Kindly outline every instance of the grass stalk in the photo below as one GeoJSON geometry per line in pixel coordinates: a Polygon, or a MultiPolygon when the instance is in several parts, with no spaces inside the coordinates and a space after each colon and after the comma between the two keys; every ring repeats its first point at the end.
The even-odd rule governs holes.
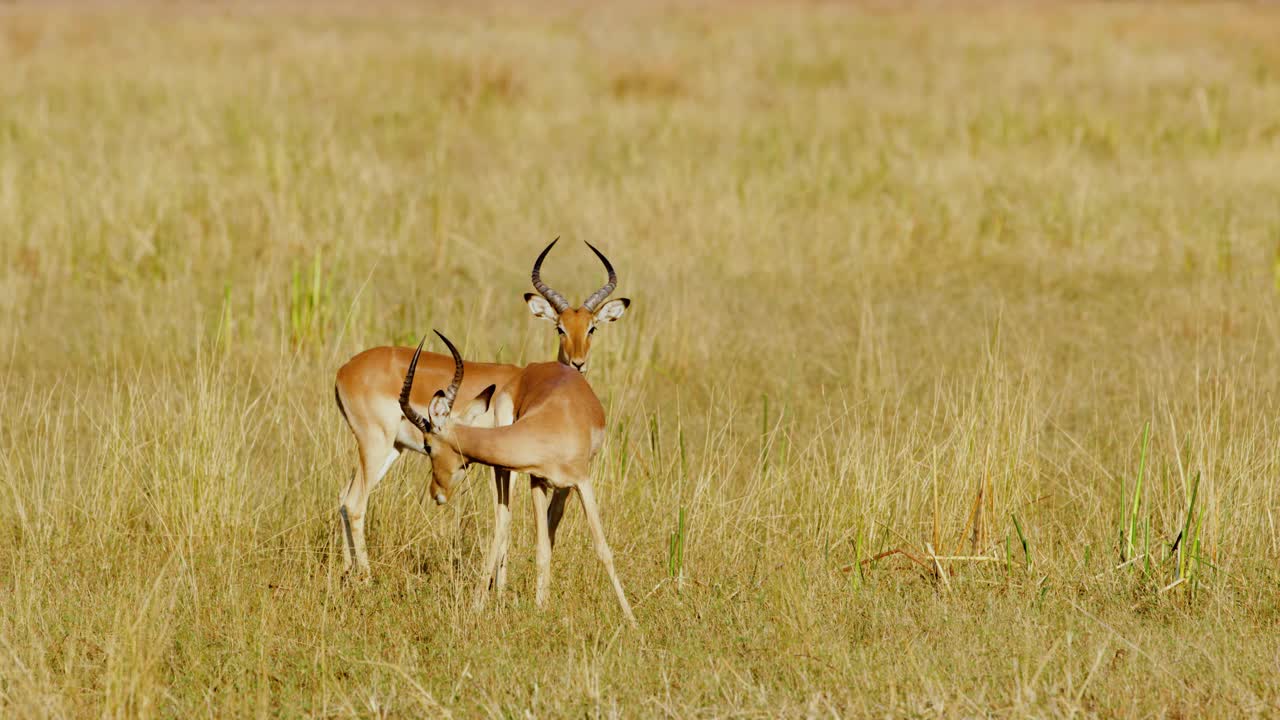
{"type": "Polygon", "coordinates": [[[1125,551],[1122,555],[1122,560],[1126,561],[1134,557],[1136,536],[1143,488],[1150,432],[1150,420],[1144,424],[1140,455],[1139,469],[1135,481],[1131,503],[1127,504],[1126,515],[1124,519],[1124,543],[1125,551]]]}
{"type": "Polygon", "coordinates": [[[1029,572],[1032,567],[1032,561],[1029,547],[1029,543],[1019,520],[1015,514],[1010,514],[1023,551],[1024,557],[1024,568],[1029,572]]]}
{"type": "Polygon", "coordinates": [[[1196,515],[1196,507],[1201,475],[1198,470],[1193,478],[1190,498],[1185,513],[1183,526],[1180,535],[1180,542],[1178,550],[1178,573],[1180,578],[1189,579],[1191,568],[1190,559],[1194,556],[1187,550],[1194,542],[1191,537],[1193,519],[1196,515]]]}

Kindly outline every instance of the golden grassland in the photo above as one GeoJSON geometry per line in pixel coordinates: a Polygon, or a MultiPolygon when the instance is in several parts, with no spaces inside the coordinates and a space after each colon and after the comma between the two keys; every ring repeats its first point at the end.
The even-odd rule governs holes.
{"type": "Polygon", "coordinates": [[[1260,5],[755,5],[597,6],[10,5],[0,6],[0,706],[5,717],[462,716],[1260,716],[1280,714],[1280,202],[1280,12],[1260,5]],[[364,586],[341,578],[336,499],[354,467],[354,443],[333,402],[333,372],[355,351],[443,330],[473,359],[550,360],[555,335],[521,303],[533,257],[555,235],[565,236],[543,272],[552,284],[577,299],[604,280],[582,240],[599,244],[618,266],[631,313],[598,333],[590,380],[608,409],[609,439],[594,468],[606,526],[641,629],[626,630],[574,504],[555,554],[550,608],[535,610],[528,491],[518,482],[511,592],[478,614],[469,605],[492,519],[486,469],[442,510],[426,499],[427,462],[407,456],[373,495],[369,533],[375,580],[364,586]]]}

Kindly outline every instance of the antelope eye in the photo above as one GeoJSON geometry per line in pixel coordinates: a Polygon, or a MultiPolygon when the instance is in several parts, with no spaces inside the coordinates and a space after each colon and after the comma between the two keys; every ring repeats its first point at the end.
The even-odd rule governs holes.
{"type": "Polygon", "coordinates": [[[596,327],[592,326],[593,327],[589,328],[588,335],[590,335],[594,334],[596,327]]]}
{"type": "Polygon", "coordinates": [[[566,334],[564,329],[563,328],[558,326],[557,329],[557,333],[562,336],[566,334]]]}

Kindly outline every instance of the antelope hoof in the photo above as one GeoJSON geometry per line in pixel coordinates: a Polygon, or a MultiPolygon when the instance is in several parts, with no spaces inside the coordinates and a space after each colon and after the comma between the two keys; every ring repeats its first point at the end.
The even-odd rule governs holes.
{"type": "Polygon", "coordinates": [[[371,583],[372,576],[368,567],[358,568],[347,568],[343,573],[342,578],[345,583],[350,584],[367,585],[371,583]]]}

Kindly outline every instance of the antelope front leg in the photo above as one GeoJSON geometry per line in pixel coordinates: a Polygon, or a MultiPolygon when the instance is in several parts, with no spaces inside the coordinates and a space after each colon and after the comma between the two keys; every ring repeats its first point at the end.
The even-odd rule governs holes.
{"type": "Polygon", "coordinates": [[[555,543],[557,530],[562,518],[566,501],[572,492],[572,488],[554,488],[551,492],[551,497],[548,512],[549,536],[551,545],[553,550],[555,543]]]}
{"type": "Polygon", "coordinates": [[[495,588],[500,596],[505,585],[506,549],[508,545],[511,519],[510,504],[510,472],[504,469],[494,468],[494,526],[491,546],[486,558],[485,569],[476,589],[474,605],[477,610],[484,606],[489,588],[495,588]]]}
{"type": "MultiPolygon", "coordinates": [[[[495,523],[494,549],[495,547],[493,582],[500,597],[505,589],[507,577],[507,562],[511,533],[511,523],[510,494],[512,485],[511,481],[514,474],[509,470],[494,467],[495,479],[499,484],[501,523],[495,523]],[[500,525],[503,531],[499,534],[496,529],[500,525]]],[[[510,397],[504,395],[495,400],[495,426],[506,426],[512,424],[514,417],[514,410],[510,397]]]]}
{"type": "Polygon", "coordinates": [[[506,477],[503,484],[502,519],[502,533],[497,539],[497,547],[494,584],[500,598],[507,584],[507,562],[511,536],[512,518],[512,513],[510,505],[510,497],[513,473],[508,470],[502,470],[506,477]]]}
{"type": "Polygon", "coordinates": [[[611,580],[623,613],[634,628],[637,624],[615,569],[612,554],[605,537],[592,485],[589,481],[581,481],[576,485],[598,556],[605,567],[611,580]]]}
{"type": "Polygon", "coordinates": [[[401,453],[383,438],[381,443],[371,440],[361,447],[361,465],[340,499],[339,513],[344,537],[344,570],[351,570],[346,560],[354,558],[354,577],[367,581],[371,574],[367,555],[364,530],[369,496],[401,453]]]}
{"type": "Polygon", "coordinates": [[[536,562],[537,570],[536,593],[536,605],[540,608],[545,607],[549,590],[551,553],[552,549],[549,529],[548,514],[550,488],[544,479],[535,477],[531,485],[531,492],[536,528],[536,562]]]}

